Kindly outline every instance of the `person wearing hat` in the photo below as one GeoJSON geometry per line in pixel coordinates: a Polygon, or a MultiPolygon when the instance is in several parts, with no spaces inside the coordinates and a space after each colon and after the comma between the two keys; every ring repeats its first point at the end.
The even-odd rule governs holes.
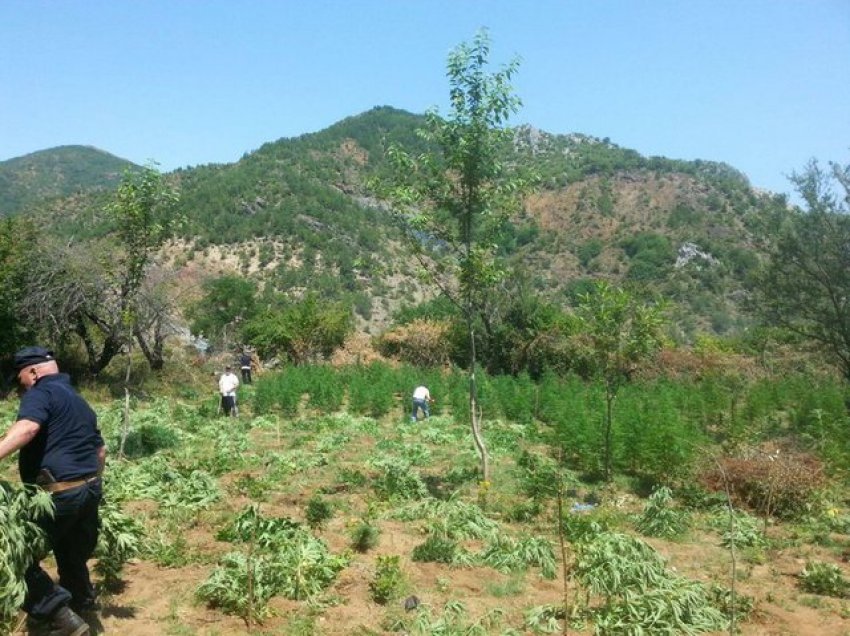
{"type": "Polygon", "coordinates": [[[106,451],[94,411],[72,387],[68,375],[60,372],[52,351],[39,346],[29,346],[15,353],[14,366],[23,392],[16,420],[0,440],[0,460],[17,451],[20,476],[24,483],[34,484],[51,493],[55,509],[54,517],[39,519],[55,557],[59,579],[57,585],[35,560],[24,574],[27,590],[24,607],[33,624],[41,625],[57,636],[81,636],[90,633],[90,628],[78,613],[96,609],[94,588],[91,583],[87,563],[97,544],[99,523],[98,510],[102,495],[101,474],[104,466],[106,451]]]}

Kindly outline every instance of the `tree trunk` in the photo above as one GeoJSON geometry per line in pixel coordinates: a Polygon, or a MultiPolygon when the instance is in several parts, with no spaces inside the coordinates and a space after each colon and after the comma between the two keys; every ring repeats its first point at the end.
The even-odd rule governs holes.
{"type": "Polygon", "coordinates": [[[127,362],[124,386],[125,398],[120,445],[119,448],[119,457],[124,458],[125,443],[129,433],[130,423],[130,397],[129,384],[130,380],[132,363],[131,348],[128,346],[127,355],[127,362]]]}
{"type": "Polygon", "coordinates": [[[604,477],[606,482],[610,482],[611,478],[611,457],[613,404],[615,395],[606,382],[606,406],[604,444],[604,477]]]}
{"type": "Polygon", "coordinates": [[[164,366],[164,337],[159,319],[157,319],[153,326],[153,341],[151,346],[149,346],[144,334],[137,324],[133,329],[135,338],[139,346],[151,369],[155,371],[161,370],[164,366]]]}
{"type": "Polygon", "coordinates": [[[476,363],[476,358],[474,336],[474,332],[470,327],[469,331],[470,343],[470,372],[469,395],[471,430],[473,438],[479,457],[483,482],[490,482],[489,460],[486,448],[481,432],[481,425],[477,400],[476,363]]]}

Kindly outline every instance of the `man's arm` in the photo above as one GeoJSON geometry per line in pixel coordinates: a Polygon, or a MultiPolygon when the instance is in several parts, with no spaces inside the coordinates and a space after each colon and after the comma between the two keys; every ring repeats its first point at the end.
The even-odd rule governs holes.
{"type": "Polygon", "coordinates": [[[4,458],[18,450],[29,443],[36,435],[40,429],[40,424],[34,421],[26,419],[21,419],[14,423],[0,440],[0,459],[4,458]]]}

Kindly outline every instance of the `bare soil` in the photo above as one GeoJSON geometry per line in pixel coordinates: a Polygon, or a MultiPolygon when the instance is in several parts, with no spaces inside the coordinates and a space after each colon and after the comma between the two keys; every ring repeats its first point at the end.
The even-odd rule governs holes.
{"type": "MultiPolygon", "coordinates": [[[[535,606],[561,604],[564,598],[560,572],[555,580],[544,580],[536,569],[520,574],[503,574],[486,567],[465,568],[411,561],[412,550],[426,538],[420,524],[380,518],[375,522],[381,531],[378,547],[364,554],[353,553],[351,563],[320,598],[311,603],[275,597],[270,604],[274,614],[262,624],[248,625],[244,620],[205,606],[195,598],[195,589],[212,573],[218,556],[234,548],[214,538],[224,521],[250,501],[243,495],[233,494],[232,484],[239,475],[230,472],[219,480],[222,490],[228,494],[214,508],[201,513],[182,530],[190,553],[195,556],[189,566],[168,568],[141,559],[126,564],[123,589],[101,596],[102,610],[86,617],[94,634],[204,636],[241,634],[348,635],[388,634],[392,617],[406,617],[403,597],[384,607],[373,601],[369,589],[378,555],[400,555],[408,583],[404,596],[416,595],[421,604],[415,611],[431,610],[439,614],[447,601],[461,601],[471,617],[479,617],[494,609],[502,612],[502,626],[490,633],[499,634],[508,627],[525,634],[524,613],[535,606]]],[[[738,627],[743,636],[850,636],[850,607],[848,601],[801,592],[797,576],[809,560],[836,564],[849,579],[850,567],[843,556],[850,553],[850,536],[832,535],[827,548],[792,540],[793,527],[776,524],[769,529],[770,536],[792,547],[768,550],[759,558],[747,560],[746,555],[736,556],[736,592],[752,597],[755,611],[738,627]]],[[[260,504],[264,516],[287,516],[303,522],[307,502],[319,487],[332,485],[339,466],[366,468],[364,459],[374,452],[379,439],[398,439],[399,443],[422,442],[415,427],[383,422],[378,438],[368,435],[352,439],[330,464],[332,471],[314,470],[295,475],[260,504]]],[[[679,541],[648,540],[679,574],[706,583],[731,584],[731,564],[729,552],[721,547],[716,533],[696,529],[679,541]]],[[[336,555],[350,549],[349,529],[364,513],[374,495],[367,488],[329,495],[337,512],[317,534],[336,555]]],[[[256,452],[285,449],[291,441],[277,431],[253,429],[250,436],[256,452]]],[[[527,533],[545,536],[557,547],[557,538],[550,515],[543,514],[539,520],[529,525],[503,524],[513,534],[527,533]]],[[[138,519],[154,519],[156,503],[136,500],[124,508],[138,519]]],[[[423,472],[440,471],[458,449],[436,447],[432,462],[423,472]]],[[[636,497],[626,496],[613,505],[635,511],[642,505],[636,497]]],[[[592,635],[592,625],[581,630],[571,629],[570,634],[592,635]]],[[[493,489],[493,497],[510,496],[493,489]]],[[[576,593],[572,588],[567,596],[574,601],[576,593]]],[[[481,547],[469,541],[469,549],[481,547]]],[[[304,438],[310,431],[298,430],[304,438]]],[[[474,500],[474,492],[463,495],[474,500]]]]}

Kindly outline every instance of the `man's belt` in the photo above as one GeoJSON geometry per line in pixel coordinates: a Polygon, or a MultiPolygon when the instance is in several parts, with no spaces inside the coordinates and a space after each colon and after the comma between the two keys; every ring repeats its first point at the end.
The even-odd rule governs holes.
{"type": "Polygon", "coordinates": [[[48,483],[41,485],[41,488],[47,492],[53,494],[64,492],[76,488],[95,481],[101,477],[98,475],[94,475],[70,481],[48,483]]]}

